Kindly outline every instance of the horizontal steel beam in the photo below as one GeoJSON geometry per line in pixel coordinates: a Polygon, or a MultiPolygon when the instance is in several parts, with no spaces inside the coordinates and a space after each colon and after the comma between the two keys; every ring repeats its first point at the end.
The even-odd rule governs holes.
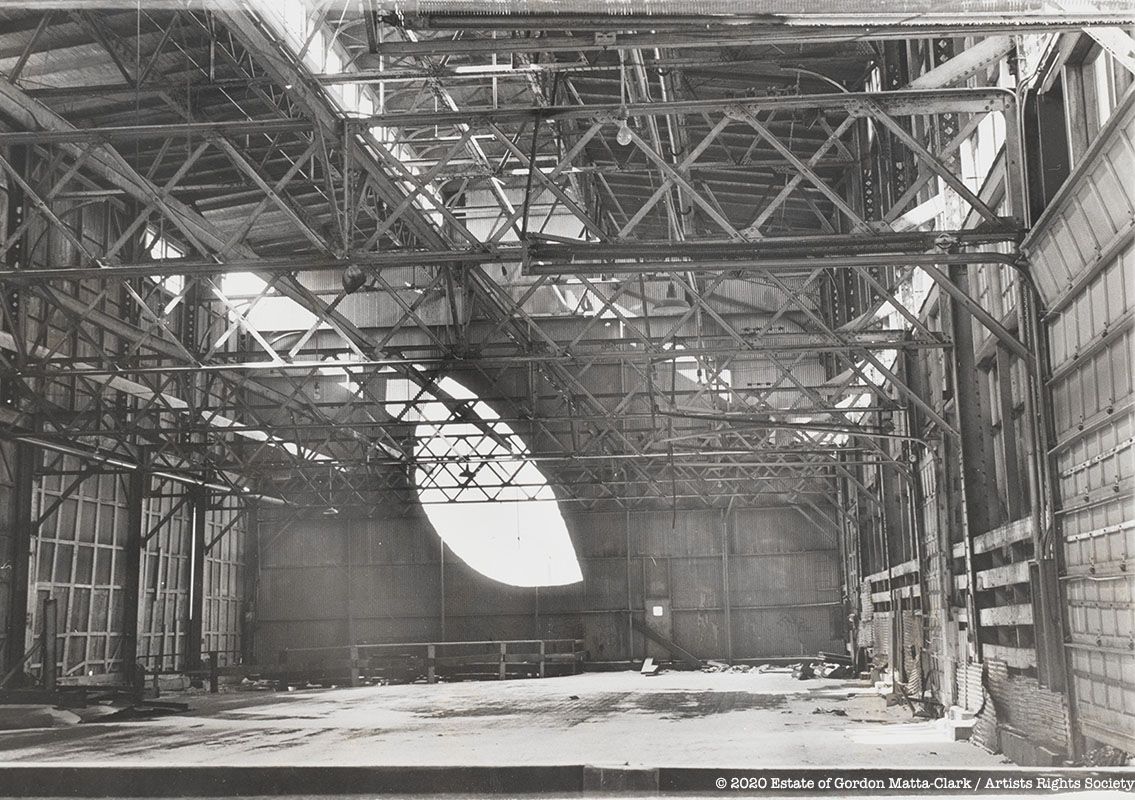
{"type": "Polygon", "coordinates": [[[45,145],[57,143],[131,141],[177,137],[188,139],[197,138],[204,139],[213,136],[266,135],[300,131],[311,132],[315,125],[308,119],[265,119],[194,123],[154,124],[77,128],[68,130],[10,131],[0,132],[0,146],[19,145],[45,145]]]}
{"type": "Polygon", "coordinates": [[[780,96],[759,96],[725,99],[662,101],[647,103],[517,107],[511,108],[471,107],[451,112],[402,112],[374,115],[365,119],[348,121],[349,125],[368,128],[374,125],[390,128],[449,125],[472,125],[572,120],[581,119],[612,122],[625,118],[695,115],[712,112],[728,112],[734,109],[751,113],[774,110],[781,114],[788,112],[824,110],[868,117],[879,109],[888,114],[898,116],[947,113],[983,113],[1007,109],[1016,101],[1013,93],[1007,90],[983,88],[971,89],[952,89],[904,90],[870,93],[834,93],[780,96]]]}
{"type": "MultiPolygon", "coordinates": [[[[534,260],[562,261],[566,266],[583,259],[661,257],[681,257],[724,260],[765,255],[810,257],[811,268],[830,266],[816,261],[832,255],[899,252],[922,253],[943,236],[967,246],[1018,240],[1020,231],[1009,230],[997,232],[961,231],[830,235],[826,234],[762,238],[750,242],[696,241],[677,242],[649,241],[620,243],[556,242],[534,239],[526,245],[498,245],[475,249],[428,250],[356,251],[344,257],[309,255],[264,256],[256,259],[228,259],[222,262],[183,259],[102,266],[0,270],[0,282],[20,284],[93,279],[119,280],[139,277],[206,276],[243,272],[299,273],[306,272],[340,272],[353,264],[374,269],[420,266],[511,264],[534,260]]],[[[554,270],[553,265],[530,265],[531,274],[574,274],[575,269],[554,270]]],[[[829,265],[839,267],[838,258],[829,265]]]]}
{"type": "Polygon", "coordinates": [[[178,472],[165,469],[152,469],[116,454],[107,454],[95,449],[78,446],[70,442],[58,442],[43,434],[22,433],[17,430],[0,427],[0,438],[24,443],[45,450],[71,456],[86,462],[100,464],[126,471],[144,470],[148,475],[186,485],[205,488],[218,493],[227,494],[278,505],[284,505],[288,502],[282,498],[245,490],[239,487],[211,482],[189,472],[178,472]]]}
{"type": "MultiPolygon", "coordinates": [[[[965,15],[903,14],[904,19],[859,15],[837,24],[838,15],[825,15],[827,25],[804,18],[797,25],[737,25],[707,29],[707,18],[686,15],[683,29],[645,33],[616,31],[612,37],[554,35],[534,37],[502,37],[498,39],[442,39],[424,38],[419,41],[388,41],[381,44],[377,54],[359,59],[360,67],[367,68],[380,56],[387,59],[410,57],[436,57],[495,53],[590,52],[663,48],[668,49],[735,47],[786,44],[857,42],[876,40],[932,38],[963,27],[967,36],[1070,30],[1089,25],[1117,25],[1117,14],[1102,12],[1077,14],[1054,13],[1031,15],[965,15]]],[[[524,15],[487,16],[465,13],[444,26],[459,25],[464,29],[475,30],[498,26],[517,31],[524,15]]],[[[654,17],[609,16],[600,12],[596,17],[618,20],[618,28],[649,29],[655,26],[654,17]]],[[[409,17],[409,26],[436,26],[443,16],[409,17]]],[[[547,16],[537,21],[547,24],[547,16]]]]}
{"type": "Polygon", "coordinates": [[[961,246],[974,246],[1019,240],[1024,231],[988,231],[948,230],[841,234],[817,234],[794,236],[768,236],[744,242],[715,240],[707,241],[564,242],[534,238],[529,242],[526,253],[528,260],[551,261],[595,260],[610,258],[672,258],[685,257],[703,259],[767,256],[793,256],[864,255],[870,253],[921,253],[936,247],[942,240],[961,246]]]}
{"type": "MultiPolygon", "coordinates": [[[[289,361],[218,361],[214,363],[187,364],[183,363],[132,366],[112,358],[113,363],[103,367],[91,365],[89,359],[83,365],[73,366],[71,360],[36,360],[19,370],[18,377],[101,377],[150,374],[255,373],[266,377],[296,372],[307,373],[338,368],[348,371],[370,371],[402,366],[459,371],[463,368],[517,366],[552,362],[567,363],[619,364],[624,363],[653,364],[725,356],[806,351],[829,352],[866,349],[932,349],[952,346],[947,339],[910,338],[905,331],[843,333],[838,340],[821,333],[743,335],[745,346],[735,342],[723,346],[671,348],[641,346],[634,349],[613,350],[620,342],[597,340],[573,345],[569,354],[544,353],[505,355],[478,353],[462,357],[456,354],[382,358],[350,361],[301,360],[289,361]]],[[[621,344],[640,344],[633,340],[621,344]]]]}
{"type": "Polygon", "coordinates": [[[0,281],[14,283],[32,283],[46,280],[63,281],[94,279],[119,280],[148,276],[162,277],[177,276],[196,277],[248,272],[287,274],[302,272],[339,272],[354,264],[373,268],[415,266],[441,266],[447,264],[472,264],[515,263],[523,259],[520,247],[480,250],[455,250],[352,253],[347,259],[327,256],[295,255],[266,256],[254,259],[233,258],[222,261],[196,261],[185,259],[89,267],[66,267],[55,269],[14,269],[0,270],[0,281]]]}
{"type": "Polygon", "coordinates": [[[735,272],[739,273],[769,270],[804,272],[817,269],[850,269],[886,266],[919,266],[1000,264],[1015,267],[1019,266],[1018,259],[1013,255],[995,252],[957,253],[883,254],[862,256],[846,255],[806,258],[696,259],[685,261],[643,261],[635,262],[623,260],[604,262],[529,263],[524,266],[524,275],[574,275],[587,276],[621,274],[705,272],[735,272]]]}

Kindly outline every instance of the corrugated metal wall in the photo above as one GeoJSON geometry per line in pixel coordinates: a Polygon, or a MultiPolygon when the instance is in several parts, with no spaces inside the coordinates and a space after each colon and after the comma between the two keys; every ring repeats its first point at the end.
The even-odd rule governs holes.
{"type": "Polygon", "coordinates": [[[14,570],[13,551],[15,540],[11,511],[14,507],[14,494],[15,470],[13,462],[15,449],[9,442],[0,442],[0,510],[0,578],[0,664],[5,663],[9,644],[7,640],[7,632],[9,617],[12,612],[10,600],[14,570]]]}
{"type": "MultiPolygon", "coordinates": [[[[74,475],[47,474],[36,482],[34,518],[42,518],[32,542],[27,633],[28,647],[40,629],[44,599],[51,597],[57,600],[60,676],[78,680],[122,672],[121,654],[127,508],[123,474],[104,474],[87,477],[64,499],[59,499],[74,475]]],[[[138,618],[138,661],[150,671],[176,671],[186,668],[186,640],[189,610],[192,514],[188,503],[175,510],[177,499],[167,485],[154,482],[143,508],[144,531],[150,535],[143,548],[138,618]]],[[[245,527],[239,518],[214,545],[206,557],[202,651],[218,650],[223,654],[222,663],[235,663],[240,649],[243,553],[245,545],[245,527]]],[[[231,521],[235,511],[210,510],[205,541],[212,542],[231,521]]],[[[62,456],[52,468],[73,474],[82,466],[69,456],[62,456]]],[[[39,670],[39,658],[32,658],[32,670],[39,670]]]]}
{"type": "Polygon", "coordinates": [[[669,606],[673,640],[703,658],[754,658],[842,650],[844,612],[835,542],[792,508],[736,511],[726,519],[720,511],[659,512],[566,514],[585,580],[576,586],[535,590],[503,586],[477,574],[446,552],[443,576],[438,538],[422,516],[350,521],[336,519],[292,526],[280,533],[278,524],[265,520],[259,533],[262,550],[255,640],[258,661],[274,662],[284,648],[371,642],[581,637],[593,661],[640,659],[646,651],[641,635],[630,630],[631,615],[641,617],[648,603],[663,602],[669,606]]]}
{"type": "Polygon", "coordinates": [[[163,496],[151,498],[144,514],[144,535],[148,536],[141,558],[142,571],[140,589],[138,658],[150,671],[165,671],[174,670],[184,666],[184,640],[188,618],[192,531],[192,507],[186,502],[173,511],[180,498],[167,488],[163,496]],[[172,510],[173,514],[160,529],[154,530],[161,519],[172,510]]]}
{"type": "Polygon", "coordinates": [[[207,547],[203,582],[204,592],[202,638],[202,652],[218,652],[220,665],[238,664],[242,646],[241,639],[243,613],[245,553],[248,537],[245,517],[230,509],[214,509],[207,517],[205,541],[207,547]]]}
{"type": "Polygon", "coordinates": [[[1053,456],[1058,492],[1057,521],[1062,543],[1062,583],[1067,609],[1068,654],[1075,716],[1083,735],[1135,752],[1135,569],[1135,516],[1132,512],[1135,465],[1135,396],[1132,385],[1132,366],[1135,362],[1132,328],[1135,300],[1135,100],[1130,94],[1025,243],[1043,297],[1051,367],[1050,381],[1055,437],[1053,456]]]}
{"type": "MultiPolygon", "coordinates": [[[[29,602],[32,632],[39,629],[44,599],[54,597],[57,602],[61,677],[102,675],[119,669],[120,625],[122,611],[120,590],[124,563],[122,548],[126,529],[125,489],[119,475],[108,474],[93,476],[84,480],[68,498],[59,500],[64,489],[73,481],[73,475],[44,475],[37,485],[35,515],[41,519],[37,536],[33,539],[29,602]]],[[[69,457],[60,457],[57,466],[70,473],[83,465],[69,457]]]]}
{"type": "MultiPolygon", "coordinates": [[[[20,466],[33,476],[30,495],[32,529],[14,529],[15,446],[0,442],[0,620],[23,632],[24,647],[30,647],[39,633],[44,599],[52,596],[57,602],[59,676],[74,681],[121,680],[127,532],[127,475],[110,467],[38,450],[20,466]],[[12,602],[12,593],[23,591],[10,577],[16,573],[15,536],[28,537],[30,554],[26,621],[11,618],[21,604],[12,602]]],[[[190,580],[191,516],[189,505],[173,510],[185,487],[165,484],[152,479],[142,507],[144,534],[150,532],[141,557],[138,620],[138,660],[149,669],[184,669],[190,580]]],[[[218,541],[206,562],[205,648],[237,651],[239,646],[241,586],[239,572],[245,527],[239,521],[218,541]]],[[[116,336],[92,323],[77,337],[68,316],[29,291],[20,296],[25,339],[51,345],[57,357],[87,358],[120,352],[125,345],[116,336]]],[[[52,209],[74,226],[72,232],[93,252],[101,252],[120,235],[117,200],[55,199],[52,209]]],[[[24,236],[33,246],[22,265],[38,268],[78,265],[81,261],[71,240],[36,219],[24,236]]],[[[87,410],[111,398],[86,381],[63,378],[42,381],[35,390],[62,409],[87,410]]],[[[132,317],[118,293],[94,283],[73,288],[78,301],[95,312],[124,320],[132,317]]],[[[53,186],[67,169],[63,164],[32,157],[27,177],[34,185],[53,186]]],[[[228,512],[210,511],[212,539],[229,520],[228,512]]],[[[0,660],[14,649],[4,637],[0,660]]],[[[41,668],[37,655],[28,663],[33,673],[41,668]]],[[[7,226],[7,215],[0,214],[0,228],[7,226]]]]}

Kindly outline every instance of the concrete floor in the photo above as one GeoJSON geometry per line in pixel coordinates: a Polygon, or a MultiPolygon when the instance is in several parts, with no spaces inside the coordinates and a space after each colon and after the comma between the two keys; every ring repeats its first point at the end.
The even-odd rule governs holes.
{"type": "Polygon", "coordinates": [[[975,767],[1003,765],[1006,761],[965,742],[950,741],[940,723],[914,720],[906,707],[884,708],[861,683],[823,679],[796,681],[789,674],[670,672],[649,678],[628,672],[587,674],[561,678],[313,690],[282,693],[241,692],[189,696],[190,713],[142,721],[98,723],[0,733],[0,765],[273,765],[447,766],[606,765],[759,768],[784,766],[975,767]]]}

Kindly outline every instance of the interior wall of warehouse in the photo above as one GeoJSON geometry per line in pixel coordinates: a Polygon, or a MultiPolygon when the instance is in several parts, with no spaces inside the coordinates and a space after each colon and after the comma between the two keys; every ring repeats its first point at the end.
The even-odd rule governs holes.
{"type": "MultiPolygon", "coordinates": [[[[941,702],[980,710],[976,740],[1020,759],[1040,759],[1103,742],[1133,751],[1135,708],[1135,613],[1130,558],[1135,539],[1132,505],[1132,298],[1135,275],[1132,253],[1134,160],[1131,75],[1089,41],[1080,43],[1047,94],[1030,102],[1026,127],[1034,224],[1024,248],[1041,294],[1041,403],[1031,402],[1025,365],[984,328],[933,289],[919,315],[929,328],[952,334],[955,355],[923,350],[905,363],[907,377],[929,403],[963,431],[960,439],[934,433],[917,412],[904,421],[928,441],[920,451],[890,450],[917,465],[910,482],[898,481],[902,507],[911,506],[917,513],[895,519],[856,494],[847,505],[858,522],[845,532],[846,569],[859,589],[859,640],[896,667],[912,692],[925,688],[941,702]],[[1051,615],[1061,617],[1054,643],[1046,645],[1040,621],[1046,608],[1038,573],[1052,563],[1043,544],[1051,529],[1057,538],[1051,615]],[[1035,475],[1032,456],[1037,448],[1051,454],[1049,478],[1035,475]],[[1055,513],[1045,517],[1050,495],[1055,513]]],[[[1017,317],[1022,285],[1011,269],[983,265],[952,274],[1005,327],[1027,337],[1017,317]]],[[[984,184],[982,198],[1005,214],[1004,161],[999,159],[984,184]]]]}
{"type": "Polygon", "coordinates": [[[0,441],[0,509],[5,509],[0,515],[0,664],[8,664],[8,639],[9,621],[12,611],[10,600],[16,576],[14,557],[16,535],[13,517],[13,510],[15,506],[15,472],[13,462],[15,448],[10,442],[0,441]]]}
{"type": "Polygon", "coordinates": [[[1072,173],[1023,243],[1044,302],[1043,325],[1047,340],[1047,382],[1051,400],[1051,459],[1056,500],[1055,525],[1064,611],[1066,663],[1075,730],[1088,740],[1135,752],[1135,511],[1135,392],[1132,373],[1135,366],[1135,155],[1135,91],[1131,74],[1097,48],[1063,66],[1062,82],[1072,173]]]}
{"type": "MultiPolygon", "coordinates": [[[[4,442],[0,444],[0,616],[5,632],[23,630],[23,650],[30,650],[40,635],[44,599],[55,598],[59,636],[57,669],[61,678],[77,682],[121,678],[127,530],[127,474],[106,468],[90,470],[91,464],[73,457],[4,442]],[[30,471],[30,524],[20,517],[16,491],[18,471],[30,471]],[[19,539],[28,542],[27,586],[19,582],[19,539]],[[27,601],[23,624],[12,617],[24,608],[12,598],[26,592],[27,601]]],[[[137,642],[139,662],[152,671],[185,668],[192,528],[188,504],[174,510],[186,487],[151,479],[142,503],[143,535],[149,534],[141,556],[137,642]]],[[[202,651],[223,651],[226,664],[239,659],[246,535],[244,520],[239,518],[205,555],[202,651]]],[[[31,292],[24,292],[17,313],[27,339],[56,347],[58,357],[89,358],[126,349],[128,345],[96,324],[86,324],[83,337],[69,331],[69,319],[31,292]]],[[[119,237],[124,210],[113,200],[89,202],[55,199],[51,208],[88,250],[97,253],[119,237]]],[[[31,250],[9,249],[6,266],[40,268],[78,265],[76,249],[66,237],[35,219],[22,238],[31,250]]],[[[65,411],[88,408],[100,400],[89,384],[74,380],[56,380],[40,387],[39,395],[65,411]]],[[[132,311],[125,294],[112,288],[100,297],[101,286],[78,284],[78,296],[96,312],[128,320],[132,311]]],[[[67,164],[30,157],[6,155],[26,167],[25,179],[44,194],[67,169],[67,164]]],[[[11,191],[0,192],[0,241],[26,212],[14,213],[11,191]]],[[[216,507],[207,511],[206,542],[214,540],[237,512],[216,507]]],[[[20,648],[5,634],[0,662],[8,664],[20,648]]],[[[42,672],[38,653],[25,665],[33,675],[42,672]]],[[[11,399],[10,388],[0,383],[0,398],[11,399]]],[[[102,402],[115,398],[108,391],[102,402]]]]}
{"type": "Polygon", "coordinates": [[[272,520],[262,520],[254,647],[258,663],[275,663],[288,648],[340,646],[355,643],[546,638],[582,638],[592,661],[621,661],[656,654],[630,626],[631,618],[645,619],[647,607],[664,606],[671,640],[702,658],[749,658],[787,656],[843,649],[844,619],[838,558],[834,537],[818,529],[793,508],[706,510],[564,513],[580,562],[584,582],[567,587],[521,588],[502,585],[474,572],[447,551],[443,559],[440,540],[419,509],[402,516],[351,520],[332,518],[282,526],[272,520]]]}

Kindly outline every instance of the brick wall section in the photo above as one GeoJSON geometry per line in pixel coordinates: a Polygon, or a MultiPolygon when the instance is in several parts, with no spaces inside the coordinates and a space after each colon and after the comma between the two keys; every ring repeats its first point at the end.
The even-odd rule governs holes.
{"type": "Polygon", "coordinates": [[[903,642],[902,647],[902,659],[904,672],[907,676],[906,691],[910,696],[921,696],[924,680],[921,661],[923,648],[923,616],[910,611],[902,611],[903,642]]]}
{"type": "Polygon", "coordinates": [[[997,726],[998,721],[996,704],[988,701],[983,684],[983,665],[979,663],[960,663],[956,669],[956,685],[957,695],[954,702],[960,707],[973,712],[978,712],[973,732],[970,741],[991,752],[1000,752],[1000,747],[997,726]]]}
{"type": "Polygon", "coordinates": [[[893,623],[891,612],[885,612],[881,613],[875,612],[872,617],[872,639],[874,643],[874,654],[879,657],[890,661],[890,652],[891,632],[893,623]]]}
{"type": "Polygon", "coordinates": [[[987,671],[987,684],[997,709],[1000,723],[1011,727],[1032,741],[1056,750],[1067,752],[1069,740],[1069,724],[1066,696],[1040,687],[1035,678],[1019,675],[1011,675],[1003,662],[989,659],[986,663],[987,671]]]}
{"type": "Polygon", "coordinates": [[[971,741],[993,752],[1001,752],[999,729],[1010,728],[1030,741],[1055,751],[1068,752],[1069,722],[1066,696],[1040,687],[1035,678],[1010,673],[1004,662],[989,659],[985,664],[984,690],[982,684],[983,664],[958,664],[956,704],[971,711],[980,711],[971,741]],[[988,696],[982,710],[982,702],[986,692],[988,696]]]}

